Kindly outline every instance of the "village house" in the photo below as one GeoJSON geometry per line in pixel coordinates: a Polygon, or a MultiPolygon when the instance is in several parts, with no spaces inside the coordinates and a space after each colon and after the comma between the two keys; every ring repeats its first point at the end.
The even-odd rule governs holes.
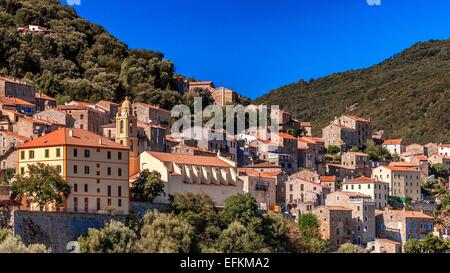
{"type": "Polygon", "coordinates": [[[27,115],[32,115],[35,113],[36,109],[34,104],[18,98],[8,97],[0,97],[0,108],[2,109],[16,111],[22,114],[27,115]]]}
{"type": "Polygon", "coordinates": [[[53,98],[41,92],[37,92],[36,95],[35,100],[36,112],[40,112],[45,110],[55,108],[57,105],[56,99],[53,98]]]}
{"type": "Polygon", "coordinates": [[[310,122],[300,122],[300,126],[304,131],[305,136],[312,136],[312,123],[310,122]]]}
{"type": "Polygon", "coordinates": [[[194,155],[201,156],[216,156],[216,153],[210,152],[206,150],[201,149],[195,146],[190,146],[183,143],[180,143],[176,146],[172,147],[170,152],[174,154],[194,155]]]}
{"type": "Polygon", "coordinates": [[[354,175],[359,176],[370,176],[371,174],[371,167],[369,155],[366,154],[361,152],[345,152],[347,153],[342,153],[341,158],[341,163],[343,166],[352,168],[355,170],[354,175]]]}
{"type": "Polygon", "coordinates": [[[197,88],[206,90],[213,91],[215,87],[213,82],[211,81],[203,81],[201,82],[191,82],[188,84],[189,88],[189,92],[191,92],[195,89],[197,88]]]}
{"type": "Polygon", "coordinates": [[[320,178],[321,176],[317,173],[307,169],[303,169],[295,173],[290,176],[292,178],[297,178],[306,180],[317,183],[320,183],[320,178]]]}
{"type": "Polygon", "coordinates": [[[384,141],[382,146],[389,151],[389,152],[392,156],[396,155],[398,156],[403,153],[406,152],[406,149],[402,139],[389,139],[384,141]]]}
{"type": "Polygon", "coordinates": [[[25,137],[16,133],[10,131],[6,131],[0,130],[0,163],[1,161],[0,168],[1,170],[12,169],[16,169],[17,157],[16,151],[18,145],[25,143],[25,142],[29,140],[25,137]]]}
{"type": "Polygon", "coordinates": [[[133,103],[133,108],[134,114],[140,122],[148,123],[161,126],[169,130],[169,123],[171,116],[170,111],[163,109],[159,107],[144,103],[140,102],[133,103]]]}
{"type": "Polygon", "coordinates": [[[140,162],[141,170],[158,171],[164,184],[164,189],[166,196],[159,197],[154,201],[157,203],[169,203],[169,197],[177,193],[184,193],[189,192],[197,194],[205,194],[209,196],[219,208],[224,206],[224,201],[229,197],[243,192],[243,183],[238,178],[235,162],[222,157],[196,156],[163,153],[151,152],[145,152],[140,155],[140,162]]]}
{"type": "Polygon", "coordinates": [[[66,105],[58,106],[56,109],[64,112],[69,115],[73,118],[74,122],[73,128],[85,130],[101,135],[103,134],[103,130],[102,126],[109,123],[109,113],[103,110],[96,109],[93,105],[89,104],[85,104],[73,103],[73,105],[66,105]]]}
{"type": "Polygon", "coordinates": [[[303,179],[290,177],[286,184],[286,204],[287,210],[291,212],[295,216],[300,216],[301,214],[311,212],[316,206],[324,205],[328,194],[331,192],[331,188],[325,186],[321,184],[313,182],[303,179]]]}
{"type": "MultiPolygon", "coordinates": [[[[43,162],[56,168],[62,177],[71,187],[71,193],[65,202],[63,208],[57,208],[53,205],[49,205],[44,209],[49,211],[62,210],[72,212],[96,212],[101,211],[108,207],[114,208],[116,213],[129,214],[129,187],[128,180],[129,148],[85,130],[63,128],[18,146],[18,161],[16,173],[24,175],[28,172],[28,166],[39,162],[43,162]]],[[[25,208],[31,210],[40,210],[32,201],[25,204],[25,208]]]]}
{"type": "Polygon", "coordinates": [[[426,182],[428,177],[429,177],[429,167],[428,158],[423,156],[418,156],[416,157],[411,157],[407,159],[411,160],[413,161],[397,162],[392,162],[388,165],[390,166],[397,167],[405,167],[420,171],[421,175],[421,182],[424,183],[426,182]]]}
{"type": "Polygon", "coordinates": [[[69,128],[73,128],[74,126],[75,121],[72,116],[63,111],[58,110],[54,108],[50,108],[46,110],[44,110],[33,115],[34,118],[51,122],[55,124],[65,125],[64,126],[64,127],[69,128]]]}
{"type": "Polygon", "coordinates": [[[427,148],[428,154],[427,156],[438,155],[439,153],[439,149],[438,144],[434,143],[429,143],[424,146],[427,148]]]}
{"type": "Polygon", "coordinates": [[[386,166],[382,166],[373,170],[372,177],[373,179],[383,181],[389,183],[389,195],[398,198],[403,202],[409,199],[416,201],[421,201],[421,176],[420,171],[416,168],[406,167],[386,166]]]}
{"type": "Polygon", "coordinates": [[[391,210],[386,208],[385,210],[378,210],[376,213],[376,225],[377,237],[391,240],[399,242],[403,245],[410,239],[422,239],[433,232],[434,226],[433,222],[434,218],[426,214],[415,211],[391,210]]]}
{"type": "Polygon", "coordinates": [[[298,139],[298,168],[305,168],[310,169],[321,174],[325,174],[326,170],[325,157],[326,152],[325,147],[325,142],[321,138],[313,137],[302,137],[298,139]]]}
{"type": "Polygon", "coordinates": [[[51,120],[45,120],[32,117],[26,116],[16,113],[16,120],[12,127],[14,132],[24,136],[30,139],[34,139],[39,137],[45,134],[56,130],[60,128],[64,127],[64,125],[51,120]]]}
{"type": "Polygon", "coordinates": [[[26,25],[28,26],[20,27],[16,30],[21,33],[28,33],[32,32],[37,33],[45,33],[43,34],[51,33],[52,31],[45,27],[37,25],[26,25]]]}
{"type": "Polygon", "coordinates": [[[340,245],[353,242],[352,225],[352,209],[340,206],[320,206],[313,209],[312,212],[317,218],[320,224],[320,231],[323,239],[328,241],[332,248],[338,248],[340,245]]]}
{"type": "Polygon", "coordinates": [[[34,105],[35,103],[35,98],[36,94],[35,89],[33,86],[13,78],[7,77],[0,77],[0,97],[8,97],[20,99],[28,102],[34,105]]]}
{"type": "Polygon", "coordinates": [[[349,192],[360,193],[365,195],[370,196],[375,203],[376,208],[380,209],[384,209],[388,205],[389,187],[389,183],[376,180],[371,178],[365,177],[359,177],[354,179],[348,180],[344,182],[342,187],[343,191],[349,192]]]}
{"type": "Polygon", "coordinates": [[[328,126],[323,129],[323,138],[325,141],[326,148],[332,145],[336,146],[341,147],[342,151],[346,151],[352,147],[362,147],[367,141],[371,139],[372,135],[372,125],[370,121],[356,116],[344,115],[336,119],[328,126]]]}
{"type": "Polygon", "coordinates": [[[438,151],[439,155],[446,156],[450,156],[450,144],[439,144],[438,148],[440,149],[438,151]]]}
{"type": "Polygon", "coordinates": [[[280,170],[272,172],[256,172],[247,170],[246,172],[240,172],[239,177],[243,182],[243,186],[244,192],[249,194],[255,198],[259,209],[264,210],[275,210],[275,206],[278,204],[277,199],[277,180],[278,175],[282,174],[282,171],[280,170]]]}
{"type": "Polygon", "coordinates": [[[425,156],[428,156],[428,148],[424,145],[419,144],[415,143],[413,144],[407,145],[405,148],[405,152],[407,153],[418,154],[416,155],[421,154],[425,156]]]}
{"type": "Polygon", "coordinates": [[[110,120],[114,120],[115,117],[118,112],[120,105],[111,101],[106,100],[102,100],[98,102],[97,101],[96,106],[104,110],[109,113],[110,119],[110,120]]]}
{"type": "Polygon", "coordinates": [[[348,179],[352,179],[358,176],[356,173],[356,169],[353,167],[347,166],[340,164],[331,164],[333,163],[325,165],[327,166],[327,174],[331,176],[335,176],[339,179],[343,181],[348,179]]]}
{"type": "Polygon", "coordinates": [[[354,243],[358,245],[364,245],[375,239],[375,201],[370,196],[356,192],[336,191],[327,195],[326,202],[326,206],[337,206],[349,208],[352,212],[352,222],[351,224],[354,243]]]}
{"type": "Polygon", "coordinates": [[[334,176],[320,176],[319,181],[319,183],[325,186],[330,188],[331,192],[334,192],[337,188],[337,184],[336,186],[337,180],[338,179],[334,176]]]}
{"type": "Polygon", "coordinates": [[[214,104],[220,107],[224,107],[228,105],[233,105],[233,104],[238,102],[239,100],[239,95],[234,91],[230,89],[223,87],[218,87],[220,88],[213,89],[212,92],[212,96],[214,100],[214,104]]]}
{"type": "Polygon", "coordinates": [[[372,242],[368,242],[368,248],[371,252],[369,253],[402,253],[402,244],[398,242],[392,240],[377,238],[372,242]]]}

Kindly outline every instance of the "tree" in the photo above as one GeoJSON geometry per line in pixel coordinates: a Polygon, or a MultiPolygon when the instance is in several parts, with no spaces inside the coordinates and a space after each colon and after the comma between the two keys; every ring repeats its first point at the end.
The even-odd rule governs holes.
{"type": "Polygon", "coordinates": [[[316,238],[320,236],[320,226],[319,222],[317,218],[314,214],[303,214],[299,217],[298,224],[300,229],[300,233],[301,237],[306,238],[304,239],[316,238]]]}
{"type": "Polygon", "coordinates": [[[332,145],[330,146],[326,149],[328,154],[333,155],[335,155],[341,152],[341,149],[337,146],[332,145]]]}
{"type": "Polygon", "coordinates": [[[164,185],[161,181],[161,175],[159,172],[155,171],[150,172],[149,170],[143,170],[139,175],[138,179],[133,183],[131,191],[134,195],[138,197],[138,199],[153,202],[158,196],[165,195],[164,190],[164,185]]]}
{"type": "Polygon", "coordinates": [[[411,239],[407,241],[404,248],[406,253],[443,253],[448,252],[450,251],[449,244],[445,241],[437,237],[432,235],[428,235],[423,239],[419,240],[415,239],[411,239]]]}
{"type": "Polygon", "coordinates": [[[40,210],[43,211],[45,206],[52,203],[58,206],[62,206],[64,203],[64,199],[68,197],[71,191],[71,187],[64,180],[60,175],[56,167],[54,167],[42,163],[38,163],[34,165],[28,165],[28,171],[27,175],[18,175],[12,185],[12,191],[11,195],[12,199],[20,200],[23,198],[30,198],[39,205],[40,210]]]}
{"type": "Polygon", "coordinates": [[[262,236],[255,233],[249,230],[239,222],[232,222],[220,235],[217,241],[216,248],[220,251],[224,253],[250,253],[267,252],[267,249],[264,249],[264,241],[262,236]]]}
{"type": "Polygon", "coordinates": [[[369,155],[370,159],[373,161],[382,161],[386,162],[391,161],[393,160],[392,156],[388,150],[382,146],[381,145],[377,145],[373,140],[370,140],[366,143],[364,152],[369,155]]]}
{"type": "Polygon", "coordinates": [[[214,104],[214,99],[210,90],[199,88],[194,88],[194,89],[190,91],[183,96],[183,100],[184,104],[188,106],[191,110],[192,114],[194,110],[194,99],[197,97],[201,98],[202,104],[202,109],[203,109],[208,106],[214,104]]]}
{"type": "Polygon", "coordinates": [[[136,245],[137,238],[135,232],[130,229],[120,222],[112,220],[109,224],[108,222],[105,227],[101,229],[89,228],[87,236],[81,236],[78,240],[80,247],[80,251],[86,253],[133,253],[138,252],[137,243],[136,245]]]}
{"type": "Polygon", "coordinates": [[[162,214],[156,211],[146,213],[143,220],[144,224],[141,230],[141,238],[138,242],[138,245],[141,252],[148,253],[188,253],[191,248],[192,237],[194,233],[193,228],[186,222],[176,218],[174,215],[168,214],[162,214]]]}
{"type": "Polygon", "coordinates": [[[211,246],[220,234],[222,226],[225,226],[218,213],[214,203],[209,196],[203,194],[183,193],[175,193],[171,202],[174,212],[178,218],[185,221],[194,228],[194,239],[195,243],[200,244],[199,248],[211,246]]]}
{"type": "Polygon", "coordinates": [[[262,217],[262,233],[264,236],[264,240],[265,244],[271,248],[271,252],[287,252],[293,250],[294,246],[290,244],[289,231],[287,224],[284,220],[282,215],[271,212],[266,212],[262,217]]]}
{"type": "Polygon", "coordinates": [[[299,136],[298,132],[294,129],[292,128],[288,128],[287,131],[288,134],[296,138],[299,136]]]}
{"type": "Polygon", "coordinates": [[[25,245],[19,237],[9,234],[3,238],[4,239],[0,238],[0,253],[46,253],[50,252],[45,245],[39,244],[34,244],[27,246],[25,245]]]}
{"type": "Polygon", "coordinates": [[[354,245],[350,243],[347,243],[340,246],[337,252],[340,253],[366,253],[368,252],[364,249],[356,245],[354,245]]]}
{"type": "Polygon", "coordinates": [[[255,198],[248,194],[239,194],[230,197],[224,201],[224,208],[221,214],[227,222],[227,223],[231,223],[235,221],[239,222],[245,226],[247,226],[254,221],[255,218],[257,218],[257,214],[258,206],[255,198]]]}
{"type": "Polygon", "coordinates": [[[448,180],[449,174],[447,167],[443,164],[442,163],[439,163],[432,165],[430,174],[436,176],[434,177],[438,178],[445,180],[448,180]]]}

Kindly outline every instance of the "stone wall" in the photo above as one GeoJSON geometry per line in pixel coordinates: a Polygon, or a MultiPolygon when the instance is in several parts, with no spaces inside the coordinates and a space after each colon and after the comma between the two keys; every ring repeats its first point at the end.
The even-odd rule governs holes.
{"type": "Polygon", "coordinates": [[[87,234],[89,228],[101,228],[112,219],[126,223],[129,218],[125,215],[111,215],[105,214],[83,213],[48,212],[24,211],[15,211],[13,215],[13,228],[14,234],[21,237],[25,244],[32,244],[41,243],[51,248],[52,252],[59,253],[70,252],[66,249],[68,243],[72,241],[76,241],[79,236],[87,234]]]}

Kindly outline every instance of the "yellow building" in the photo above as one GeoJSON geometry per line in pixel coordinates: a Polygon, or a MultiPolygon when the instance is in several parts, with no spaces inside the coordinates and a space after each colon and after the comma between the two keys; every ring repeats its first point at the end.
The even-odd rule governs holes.
{"type": "MultiPolygon", "coordinates": [[[[129,187],[128,180],[129,148],[88,131],[79,129],[62,128],[19,146],[18,151],[17,172],[26,175],[30,164],[43,163],[56,167],[65,181],[70,185],[72,190],[62,209],[66,211],[85,212],[95,212],[103,210],[107,207],[113,207],[117,213],[129,214],[129,187]]],[[[32,203],[27,208],[33,210],[40,209],[32,203]]],[[[56,208],[49,206],[45,210],[55,210],[56,208]]]]}
{"type": "Polygon", "coordinates": [[[129,148],[130,149],[129,158],[129,178],[139,173],[139,149],[138,136],[137,117],[133,111],[131,102],[126,98],[116,116],[116,142],[129,148]]]}

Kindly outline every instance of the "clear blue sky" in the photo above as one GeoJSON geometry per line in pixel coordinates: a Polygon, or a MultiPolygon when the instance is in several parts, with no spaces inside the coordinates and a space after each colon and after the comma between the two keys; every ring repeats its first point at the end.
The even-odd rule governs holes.
{"type": "Polygon", "coordinates": [[[373,65],[419,41],[450,38],[450,0],[381,0],[381,6],[369,6],[365,0],[144,0],[81,0],[81,6],[74,6],[81,16],[101,25],[132,48],[142,48],[160,51],[175,63],[177,72],[203,80],[213,80],[217,86],[226,86],[252,98],[257,97],[274,88],[303,79],[318,78],[329,74],[373,65]]]}

